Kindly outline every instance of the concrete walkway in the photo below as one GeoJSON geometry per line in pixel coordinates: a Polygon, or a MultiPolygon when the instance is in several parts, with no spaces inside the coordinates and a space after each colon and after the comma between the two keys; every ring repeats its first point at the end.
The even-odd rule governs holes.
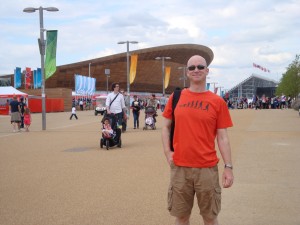
{"type": "MultiPolygon", "coordinates": [[[[123,147],[109,150],[100,149],[99,145],[101,116],[93,116],[93,111],[78,111],[79,120],[69,120],[70,113],[47,113],[47,131],[41,131],[41,114],[33,114],[33,122],[30,132],[12,133],[9,116],[0,116],[0,225],[171,225],[175,219],[168,215],[166,200],[169,177],[169,170],[162,151],[161,136],[161,114],[158,118],[157,130],[134,130],[130,118],[128,131],[122,135],[123,147]]],[[[235,126],[229,130],[233,155],[235,182],[231,189],[223,189],[222,202],[222,209],[219,219],[222,225],[300,225],[300,164],[300,118],[297,111],[290,110],[233,110],[231,114],[235,126]]],[[[198,208],[194,207],[190,224],[203,224],[198,213],[198,208]]],[[[144,116],[142,112],[140,120],[144,125],[144,116]]],[[[220,162],[221,172],[224,162],[220,162]]]]}

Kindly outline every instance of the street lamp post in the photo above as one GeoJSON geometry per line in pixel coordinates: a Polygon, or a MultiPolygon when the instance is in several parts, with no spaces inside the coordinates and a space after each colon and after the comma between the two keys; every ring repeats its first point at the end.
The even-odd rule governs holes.
{"type": "Polygon", "coordinates": [[[188,68],[184,66],[182,67],[178,67],[178,69],[182,69],[183,71],[182,77],[180,77],[180,80],[183,80],[183,88],[187,87],[186,86],[186,82],[185,81],[187,80],[186,75],[186,68],[188,68]]]}
{"type": "Polygon", "coordinates": [[[219,83],[215,82],[210,82],[210,84],[213,84],[213,92],[215,92],[215,85],[219,83]]]}
{"type": "Polygon", "coordinates": [[[222,86],[217,87],[219,88],[220,92],[220,96],[222,97],[222,88],[225,88],[222,86]]]}
{"type": "Polygon", "coordinates": [[[90,76],[90,65],[93,63],[89,63],[89,69],[88,74],[89,72],[89,78],[90,76]]]}
{"type": "Polygon", "coordinates": [[[138,44],[138,42],[136,41],[121,41],[117,43],[120,44],[127,44],[127,93],[129,97],[129,105],[127,102],[127,113],[129,117],[130,114],[130,85],[129,70],[129,44],[138,44]]]}
{"type": "Polygon", "coordinates": [[[44,69],[45,65],[44,59],[45,53],[45,47],[44,32],[45,30],[43,26],[43,10],[50,11],[50,12],[59,11],[57,8],[53,7],[48,7],[44,8],[40,6],[41,7],[37,8],[29,7],[24,9],[23,12],[30,13],[32,13],[38,10],[39,12],[40,32],[40,37],[38,41],[39,45],[40,52],[41,58],[41,65],[42,85],[42,130],[46,130],[46,111],[45,92],[45,73],[44,69]]]}
{"type": "Polygon", "coordinates": [[[165,60],[171,59],[171,57],[167,57],[163,56],[161,57],[157,57],[154,59],[158,60],[162,60],[162,78],[163,90],[162,94],[163,92],[163,97],[165,94],[165,80],[164,76],[165,72],[165,66],[164,64],[165,60]]]}
{"type": "Polygon", "coordinates": [[[108,93],[108,79],[110,76],[110,69],[105,69],[106,81],[107,95],[108,93]]]}

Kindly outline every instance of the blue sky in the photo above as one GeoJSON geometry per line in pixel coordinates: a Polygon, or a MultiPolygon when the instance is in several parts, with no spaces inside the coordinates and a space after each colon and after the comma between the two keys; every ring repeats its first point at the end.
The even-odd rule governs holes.
{"type": "Polygon", "coordinates": [[[27,7],[59,7],[59,12],[44,12],[44,28],[50,30],[58,30],[57,59],[57,65],[63,65],[114,54],[125,52],[127,47],[116,43],[120,41],[139,41],[138,45],[130,45],[130,50],[134,50],[170,44],[199,44],[208,46],[214,51],[215,57],[210,68],[210,78],[207,82],[218,82],[219,86],[229,89],[250,76],[254,73],[277,81],[285,71],[287,66],[295,59],[296,54],[300,54],[300,0],[239,0],[234,1],[220,0],[205,0],[201,1],[191,0],[152,0],[147,1],[119,0],[102,1],[90,0],[81,1],[77,0],[9,0],[1,3],[0,8],[0,75],[13,73],[15,67],[27,67],[36,68],[40,66],[40,58],[37,40],[39,36],[39,13],[24,13],[23,9],[27,7]],[[252,62],[269,69],[272,73],[267,73],[253,67],[252,62]]]}

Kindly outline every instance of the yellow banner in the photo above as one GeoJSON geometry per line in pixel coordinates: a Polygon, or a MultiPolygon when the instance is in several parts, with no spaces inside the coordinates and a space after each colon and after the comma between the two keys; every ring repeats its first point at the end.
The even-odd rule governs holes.
{"type": "Polygon", "coordinates": [[[165,90],[167,88],[169,84],[170,76],[171,67],[167,66],[166,68],[165,66],[165,90]]]}
{"type": "Polygon", "coordinates": [[[131,85],[134,81],[136,75],[137,63],[138,55],[136,54],[132,54],[131,57],[130,73],[130,83],[131,85]]]}

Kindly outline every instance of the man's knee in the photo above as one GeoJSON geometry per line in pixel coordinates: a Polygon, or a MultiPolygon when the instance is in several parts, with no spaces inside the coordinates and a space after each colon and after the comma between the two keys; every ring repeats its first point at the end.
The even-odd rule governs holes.
{"type": "Polygon", "coordinates": [[[176,217],[176,220],[175,225],[189,225],[189,221],[190,215],[186,216],[176,217]]]}
{"type": "Polygon", "coordinates": [[[211,219],[212,218],[207,218],[203,217],[204,225],[218,225],[218,221],[217,218],[211,219]]]}

